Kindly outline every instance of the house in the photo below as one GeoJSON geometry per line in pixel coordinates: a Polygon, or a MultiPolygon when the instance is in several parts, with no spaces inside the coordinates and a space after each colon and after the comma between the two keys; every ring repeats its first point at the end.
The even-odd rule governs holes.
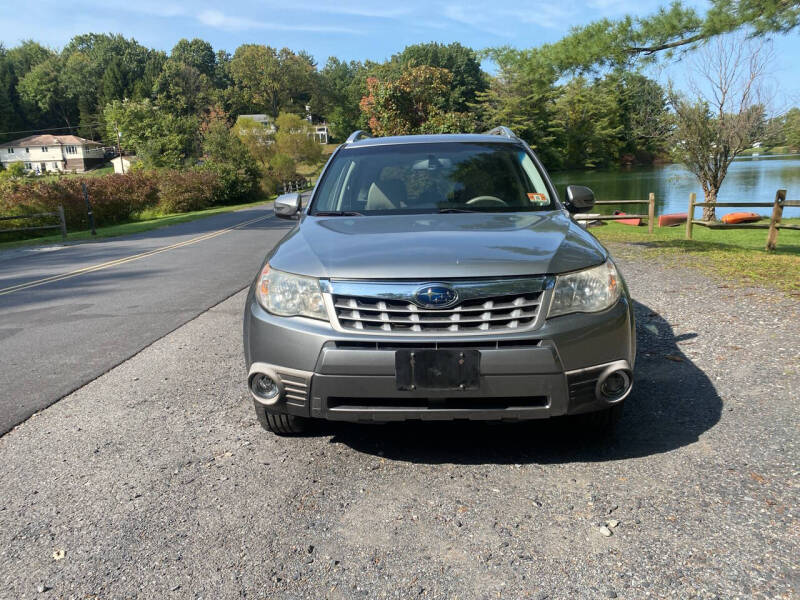
{"type": "Polygon", "coordinates": [[[241,119],[248,119],[253,121],[261,125],[268,130],[269,133],[275,133],[277,130],[273,120],[269,115],[263,114],[244,114],[238,116],[237,121],[241,119]]]}
{"type": "Polygon", "coordinates": [[[87,139],[72,135],[57,135],[44,134],[25,137],[0,144],[0,162],[5,166],[14,162],[23,162],[27,171],[40,173],[49,172],[63,172],[68,171],[83,172],[104,162],[104,151],[101,144],[87,139]]]}
{"type": "Polygon", "coordinates": [[[136,164],[140,160],[135,156],[125,156],[119,157],[119,156],[114,158],[110,161],[114,168],[114,172],[119,174],[123,173],[127,173],[131,171],[132,166],[136,164]]]}
{"type": "Polygon", "coordinates": [[[327,144],[328,142],[329,131],[327,123],[322,123],[315,126],[313,134],[315,141],[321,144],[327,144]]]}

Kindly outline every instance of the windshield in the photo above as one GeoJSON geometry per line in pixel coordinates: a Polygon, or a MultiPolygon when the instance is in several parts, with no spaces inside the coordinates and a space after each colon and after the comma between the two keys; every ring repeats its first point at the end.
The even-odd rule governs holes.
{"type": "Polygon", "coordinates": [[[416,143],[341,149],[326,171],[312,206],[311,215],[369,215],[450,212],[508,212],[552,210],[555,206],[543,178],[528,153],[521,147],[506,143],[416,143]]]}

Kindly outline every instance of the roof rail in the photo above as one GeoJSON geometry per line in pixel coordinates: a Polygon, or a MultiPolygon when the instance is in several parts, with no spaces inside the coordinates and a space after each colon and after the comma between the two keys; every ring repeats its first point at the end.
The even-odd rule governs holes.
{"type": "Polygon", "coordinates": [[[484,133],[487,135],[497,135],[504,136],[509,138],[516,139],[517,137],[509,127],[503,126],[498,126],[484,133]]]}
{"type": "Polygon", "coordinates": [[[345,143],[350,143],[355,142],[363,138],[371,138],[372,136],[368,133],[362,130],[357,130],[352,133],[347,139],[345,143]]]}

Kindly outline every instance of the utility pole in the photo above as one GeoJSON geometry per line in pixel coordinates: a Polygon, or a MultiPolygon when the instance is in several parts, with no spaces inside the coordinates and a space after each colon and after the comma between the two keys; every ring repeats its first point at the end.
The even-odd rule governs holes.
{"type": "Polygon", "coordinates": [[[117,143],[118,155],[120,162],[120,166],[122,174],[124,174],[125,170],[122,153],[121,148],[121,133],[118,128],[116,122],[114,125],[117,137],[117,143]]]}

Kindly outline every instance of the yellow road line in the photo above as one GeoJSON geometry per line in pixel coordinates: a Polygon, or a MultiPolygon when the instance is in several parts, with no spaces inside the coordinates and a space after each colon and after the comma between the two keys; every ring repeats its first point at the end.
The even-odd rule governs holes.
{"type": "Polygon", "coordinates": [[[91,266],[86,267],[62,274],[49,277],[0,289],[0,296],[19,291],[66,279],[123,264],[196,243],[213,238],[239,228],[270,218],[271,214],[252,219],[227,228],[215,231],[167,246],[91,266]]]}

